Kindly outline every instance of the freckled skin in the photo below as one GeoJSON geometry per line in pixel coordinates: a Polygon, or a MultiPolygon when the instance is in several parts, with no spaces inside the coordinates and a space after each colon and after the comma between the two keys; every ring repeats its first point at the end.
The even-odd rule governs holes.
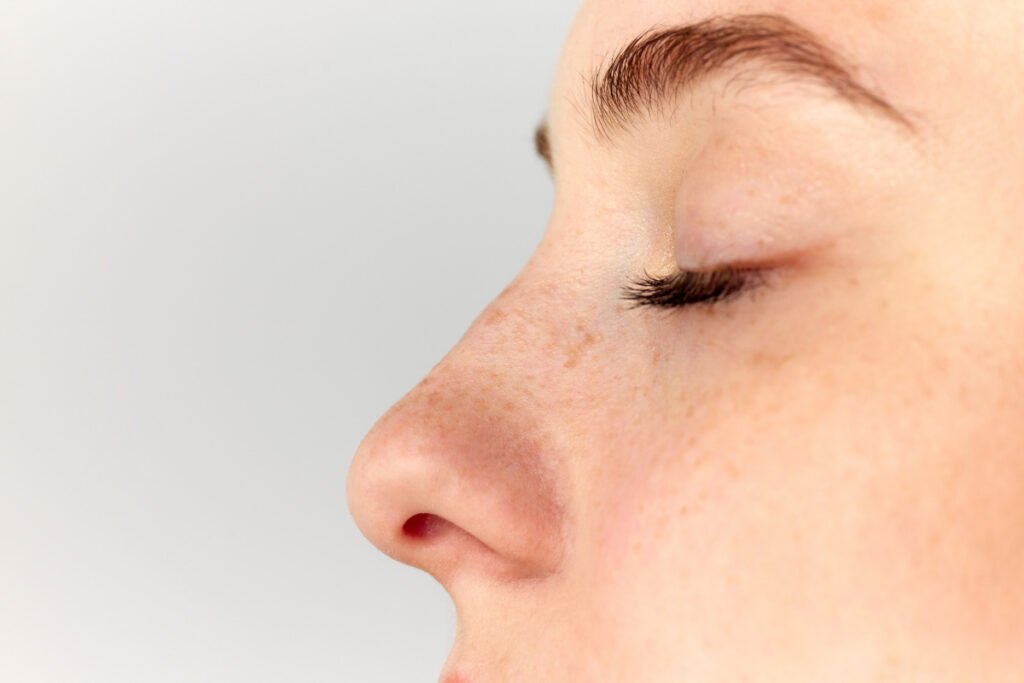
{"type": "Polygon", "coordinates": [[[596,334],[587,330],[584,323],[580,323],[576,325],[575,336],[568,349],[566,355],[566,359],[563,367],[567,369],[575,368],[579,364],[581,356],[588,352],[590,348],[601,342],[603,338],[600,334],[596,334]]]}
{"type": "Polygon", "coordinates": [[[477,683],[507,682],[1020,681],[1024,675],[1024,225],[1024,54],[1020,3],[908,2],[586,0],[555,73],[549,116],[557,195],[546,237],[522,271],[432,372],[377,423],[351,465],[348,499],[357,523],[380,549],[436,576],[458,609],[458,633],[446,671],[477,683]],[[684,98],[670,119],[640,124],[616,145],[597,145],[580,122],[587,91],[579,77],[648,27],[704,19],[716,12],[782,12],[824,37],[861,67],[866,80],[915,116],[921,130],[912,142],[840,105],[804,93],[754,86],[723,95],[711,85],[684,98]],[[632,277],[688,259],[711,260],[741,253],[773,263],[765,286],[717,306],[661,311],[629,308],[619,294],[632,277]]]}

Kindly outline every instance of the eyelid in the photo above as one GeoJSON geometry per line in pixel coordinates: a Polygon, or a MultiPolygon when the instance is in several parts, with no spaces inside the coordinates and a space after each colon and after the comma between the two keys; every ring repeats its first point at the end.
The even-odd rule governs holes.
{"type": "Polygon", "coordinates": [[[632,308],[648,306],[663,308],[679,308],[689,306],[711,306],[733,298],[764,283],[763,270],[754,268],[725,267],[707,271],[679,270],[666,276],[657,277],[646,274],[623,289],[623,298],[632,302],[632,308]]]}

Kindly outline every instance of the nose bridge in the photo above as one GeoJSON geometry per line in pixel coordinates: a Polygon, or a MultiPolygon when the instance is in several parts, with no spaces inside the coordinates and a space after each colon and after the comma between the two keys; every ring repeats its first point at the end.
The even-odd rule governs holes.
{"type": "Polygon", "coordinates": [[[564,536],[563,499],[558,486],[556,440],[544,419],[535,379],[526,357],[530,346],[524,338],[536,335],[538,322],[523,317],[516,303],[518,284],[514,283],[480,316],[456,347],[413,389],[380,419],[359,447],[349,472],[349,506],[358,526],[371,541],[389,555],[430,572],[444,582],[458,572],[478,572],[501,578],[531,578],[555,571],[562,555],[564,536]]]}

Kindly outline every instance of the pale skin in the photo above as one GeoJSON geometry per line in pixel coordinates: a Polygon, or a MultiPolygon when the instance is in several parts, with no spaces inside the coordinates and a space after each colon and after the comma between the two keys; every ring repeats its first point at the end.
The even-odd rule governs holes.
{"type": "Polygon", "coordinates": [[[443,677],[465,683],[631,681],[1024,681],[1024,127],[1024,4],[1018,2],[586,0],[568,37],[554,80],[548,118],[557,197],[545,238],[526,266],[431,373],[380,420],[361,446],[350,471],[349,502],[359,527],[383,552],[435,575],[456,602],[459,631],[443,677]],[[781,14],[807,28],[856,65],[858,77],[913,119],[914,133],[815,89],[775,78],[740,88],[722,74],[678,94],[673,106],[606,140],[588,127],[586,76],[644,30],[745,13],[781,14]],[[764,267],[766,285],[712,305],[667,309],[628,306],[621,289],[643,272],[728,265],[731,260],[764,267]]]}

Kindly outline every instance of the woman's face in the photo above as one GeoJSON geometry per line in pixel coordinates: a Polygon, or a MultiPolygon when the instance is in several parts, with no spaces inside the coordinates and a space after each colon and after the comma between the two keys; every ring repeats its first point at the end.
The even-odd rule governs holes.
{"type": "Polygon", "coordinates": [[[458,607],[458,634],[446,671],[452,681],[636,681],[1017,680],[1024,665],[1024,181],[1022,6],[1014,2],[587,0],[573,25],[555,78],[547,121],[557,195],[546,237],[522,271],[424,380],[387,413],[364,440],[350,472],[349,503],[360,527],[384,552],[433,574],[458,607]],[[637,35],[657,28],[620,60],[614,59],[637,35]]]}

